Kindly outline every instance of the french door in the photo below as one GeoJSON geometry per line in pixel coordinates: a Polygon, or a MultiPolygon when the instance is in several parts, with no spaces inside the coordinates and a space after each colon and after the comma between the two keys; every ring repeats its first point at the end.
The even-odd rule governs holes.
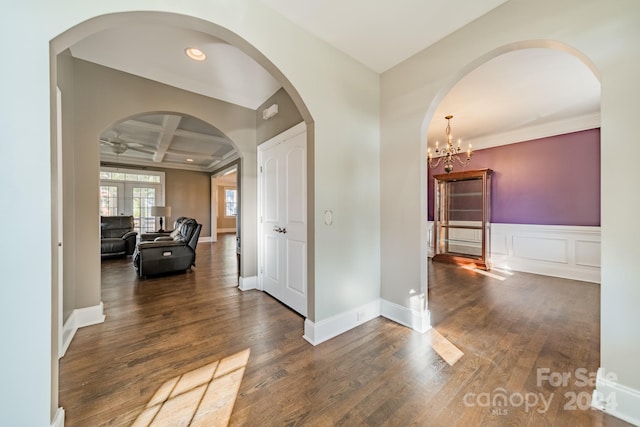
{"type": "Polygon", "coordinates": [[[114,216],[121,215],[132,215],[134,218],[134,230],[140,234],[151,232],[156,230],[156,218],[151,215],[151,207],[163,204],[161,193],[162,188],[160,184],[137,183],[121,182],[114,182],[102,181],[100,188],[100,215],[114,216]]]}

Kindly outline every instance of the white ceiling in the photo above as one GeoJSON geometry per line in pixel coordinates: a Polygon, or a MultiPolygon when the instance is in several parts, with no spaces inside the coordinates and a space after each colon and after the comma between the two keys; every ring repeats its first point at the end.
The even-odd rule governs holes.
{"type": "MultiPolygon", "coordinates": [[[[600,84],[588,68],[571,55],[549,49],[527,49],[503,55],[484,64],[460,80],[445,97],[435,113],[428,130],[429,141],[444,140],[445,115],[454,115],[451,125],[454,137],[473,142],[475,148],[501,144],[500,138],[509,142],[599,126],[600,84]]],[[[212,36],[196,31],[149,23],[108,29],[82,40],[70,49],[74,57],[248,108],[255,109],[280,88],[281,84],[252,59],[236,48],[212,36]],[[183,50],[193,45],[207,53],[207,60],[200,63],[187,58],[183,50]]],[[[375,71],[383,72],[503,3],[506,0],[404,0],[400,2],[391,0],[260,0],[265,4],[308,31],[346,53],[375,71]]],[[[209,171],[238,156],[230,142],[212,126],[198,124],[195,131],[193,118],[153,115],[147,118],[138,117],[127,123],[117,124],[102,135],[101,152],[104,160],[209,171]],[[117,141],[128,143],[128,149],[116,157],[112,147],[117,141]],[[195,160],[187,164],[186,157],[195,160]]]]}
{"type": "Polygon", "coordinates": [[[255,110],[281,87],[278,81],[251,58],[235,47],[210,35],[195,31],[163,25],[142,23],[134,26],[122,26],[101,31],[85,38],[70,48],[71,52],[74,57],[197,93],[255,110]],[[207,54],[207,60],[200,62],[189,59],[185,54],[186,47],[197,47],[207,54]]]}
{"type": "Polygon", "coordinates": [[[382,73],[423,49],[431,45],[507,1],[502,0],[352,0],[260,0],[303,28],[357,60],[378,73],[382,73]]]}
{"type": "Polygon", "coordinates": [[[600,126],[600,83],[588,67],[574,56],[556,50],[539,48],[514,51],[497,57],[480,66],[464,77],[450,90],[438,106],[428,129],[428,140],[431,146],[435,141],[445,142],[446,115],[453,115],[451,127],[454,140],[463,139],[463,149],[471,142],[475,148],[482,148],[593,128],[600,126]]]}

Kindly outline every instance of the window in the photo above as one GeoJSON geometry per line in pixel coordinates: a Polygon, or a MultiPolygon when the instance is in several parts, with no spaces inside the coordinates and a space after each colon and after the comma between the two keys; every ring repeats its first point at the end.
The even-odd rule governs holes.
{"type": "Polygon", "coordinates": [[[225,188],[225,217],[235,217],[237,214],[237,204],[236,197],[237,193],[236,189],[225,188]]]}
{"type": "Polygon", "coordinates": [[[100,180],[112,180],[132,182],[140,182],[157,183],[161,183],[161,177],[160,175],[144,173],[146,174],[115,172],[113,171],[101,170],[100,175],[100,180]]]}

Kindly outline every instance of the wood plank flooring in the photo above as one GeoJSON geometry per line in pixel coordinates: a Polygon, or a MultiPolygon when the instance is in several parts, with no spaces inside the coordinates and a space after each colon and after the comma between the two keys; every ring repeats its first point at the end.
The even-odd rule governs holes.
{"type": "Polygon", "coordinates": [[[580,385],[573,377],[578,368],[594,373],[599,365],[599,285],[519,273],[501,281],[448,264],[430,264],[429,305],[435,330],[465,354],[451,366],[432,349],[430,334],[420,334],[380,317],[314,348],[303,339],[303,318],[261,291],[238,291],[234,235],[226,235],[216,243],[199,243],[196,268],[189,273],[142,280],[137,278],[129,259],[105,260],[102,265],[102,299],[105,306],[106,322],[79,330],[60,364],[60,404],[66,410],[66,426],[192,425],[283,426],[303,425],[318,426],[624,426],[629,424],[598,411],[579,408],[593,388],[580,385]],[[572,378],[563,386],[554,387],[547,381],[538,381],[538,368],[546,368],[551,373],[572,373],[572,378]],[[571,405],[571,392],[577,397],[575,410],[571,405]]]}

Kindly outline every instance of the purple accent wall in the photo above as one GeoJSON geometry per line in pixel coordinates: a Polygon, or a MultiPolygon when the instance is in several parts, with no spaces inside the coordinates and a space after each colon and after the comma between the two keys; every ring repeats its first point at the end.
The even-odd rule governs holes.
{"type": "MultiPolygon", "coordinates": [[[[588,226],[600,226],[600,128],[474,151],[472,161],[466,168],[454,167],[454,172],[484,168],[491,168],[494,172],[492,178],[492,209],[491,222],[498,223],[588,226]]],[[[433,221],[433,174],[444,173],[442,165],[435,169],[429,168],[428,185],[429,196],[428,203],[428,219],[433,221]]]]}

